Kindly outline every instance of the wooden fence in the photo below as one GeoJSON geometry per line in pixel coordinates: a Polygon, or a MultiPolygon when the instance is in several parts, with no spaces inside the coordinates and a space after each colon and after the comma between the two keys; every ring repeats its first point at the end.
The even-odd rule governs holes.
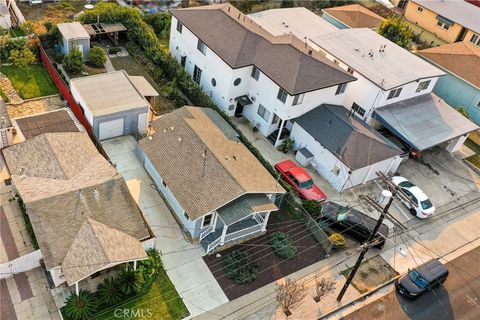
{"type": "Polygon", "coordinates": [[[0,278],[7,278],[15,274],[31,270],[37,267],[40,267],[40,260],[42,259],[42,255],[40,249],[25,255],[18,258],[2,264],[0,264],[0,278]]]}

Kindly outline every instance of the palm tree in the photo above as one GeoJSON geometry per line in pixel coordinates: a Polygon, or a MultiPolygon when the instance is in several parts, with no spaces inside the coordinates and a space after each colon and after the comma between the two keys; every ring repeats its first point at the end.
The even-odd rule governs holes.
{"type": "Polygon", "coordinates": [[[139,292],[142,288],[144,283],[144,279],[142,273],[137,270],[128,269],[124,269],[119,272],[118,277],[116,281],[119,288],[122,293],[127,296],[139,292]]]}
{"type": "Polygon", "coordinates": [[[79,294],[72,293],[68,298],[64,307],[64,311],[68,318],[74,320],[80,320],[87,319],[94,315],[97,310],[98,305],[95,299],[93,294],[85,290],[80,290],[79,294]]]}
{"type": "Polygon", "coordinates": [[[122,293],[113,278],[107,278],[97,286],[97,296],[100,302],[111,306],[121,301],[122,297],[122,293]]]}

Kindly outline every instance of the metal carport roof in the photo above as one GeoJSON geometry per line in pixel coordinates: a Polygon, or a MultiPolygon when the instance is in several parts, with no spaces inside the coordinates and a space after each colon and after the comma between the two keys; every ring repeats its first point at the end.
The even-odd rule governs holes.
{"type": "Polygon", "coordinates": [[[422,151],[447,141],[469,133],[477,129],[479,127],[462,115],[434,94],[427,94],[408,99],[379,108],[375,110],[375,119],[407,143],[416,149],[422,151]]]}

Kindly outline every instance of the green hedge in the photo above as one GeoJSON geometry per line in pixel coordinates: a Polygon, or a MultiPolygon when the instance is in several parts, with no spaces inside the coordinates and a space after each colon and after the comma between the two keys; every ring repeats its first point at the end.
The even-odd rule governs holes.
{"type": "Polygon", "coordinates": [[[248,253],[243,251],[237,250],[227,255],[224,259],[224,270],[228,278],[233,280],[236,284],[245,284],[253,282],[256,278],[258,271],[258,264],[252,260],[248,253]]]}
{"type": "Polygon", "coordinates": [[[19,198],[17,200],[26,224],[26,229],[30,236],[32,241],[32,245],[35,250],[39,250],[39,247],[31,222],[27,213],[26,207],[25,204],[20,196],[16,196],[19,198]]]}
{"type": "Polygon", "coordinates": [[[277,255],[284,259],[290,259],[296,256],[298,251],[294,245],[287,233],[281,232],[275,232],[270,235],[270,242],[275,251],[277,255]]]}

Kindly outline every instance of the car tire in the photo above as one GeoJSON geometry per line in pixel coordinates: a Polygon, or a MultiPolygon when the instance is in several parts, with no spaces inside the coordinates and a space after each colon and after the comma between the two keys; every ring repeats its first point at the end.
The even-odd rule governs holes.
{"type": "Polygon", "coordinates": [[[415,209],[411,208],[409,208],[409,212],[413,215],[416,216],[417,214],[415,209]]]}

